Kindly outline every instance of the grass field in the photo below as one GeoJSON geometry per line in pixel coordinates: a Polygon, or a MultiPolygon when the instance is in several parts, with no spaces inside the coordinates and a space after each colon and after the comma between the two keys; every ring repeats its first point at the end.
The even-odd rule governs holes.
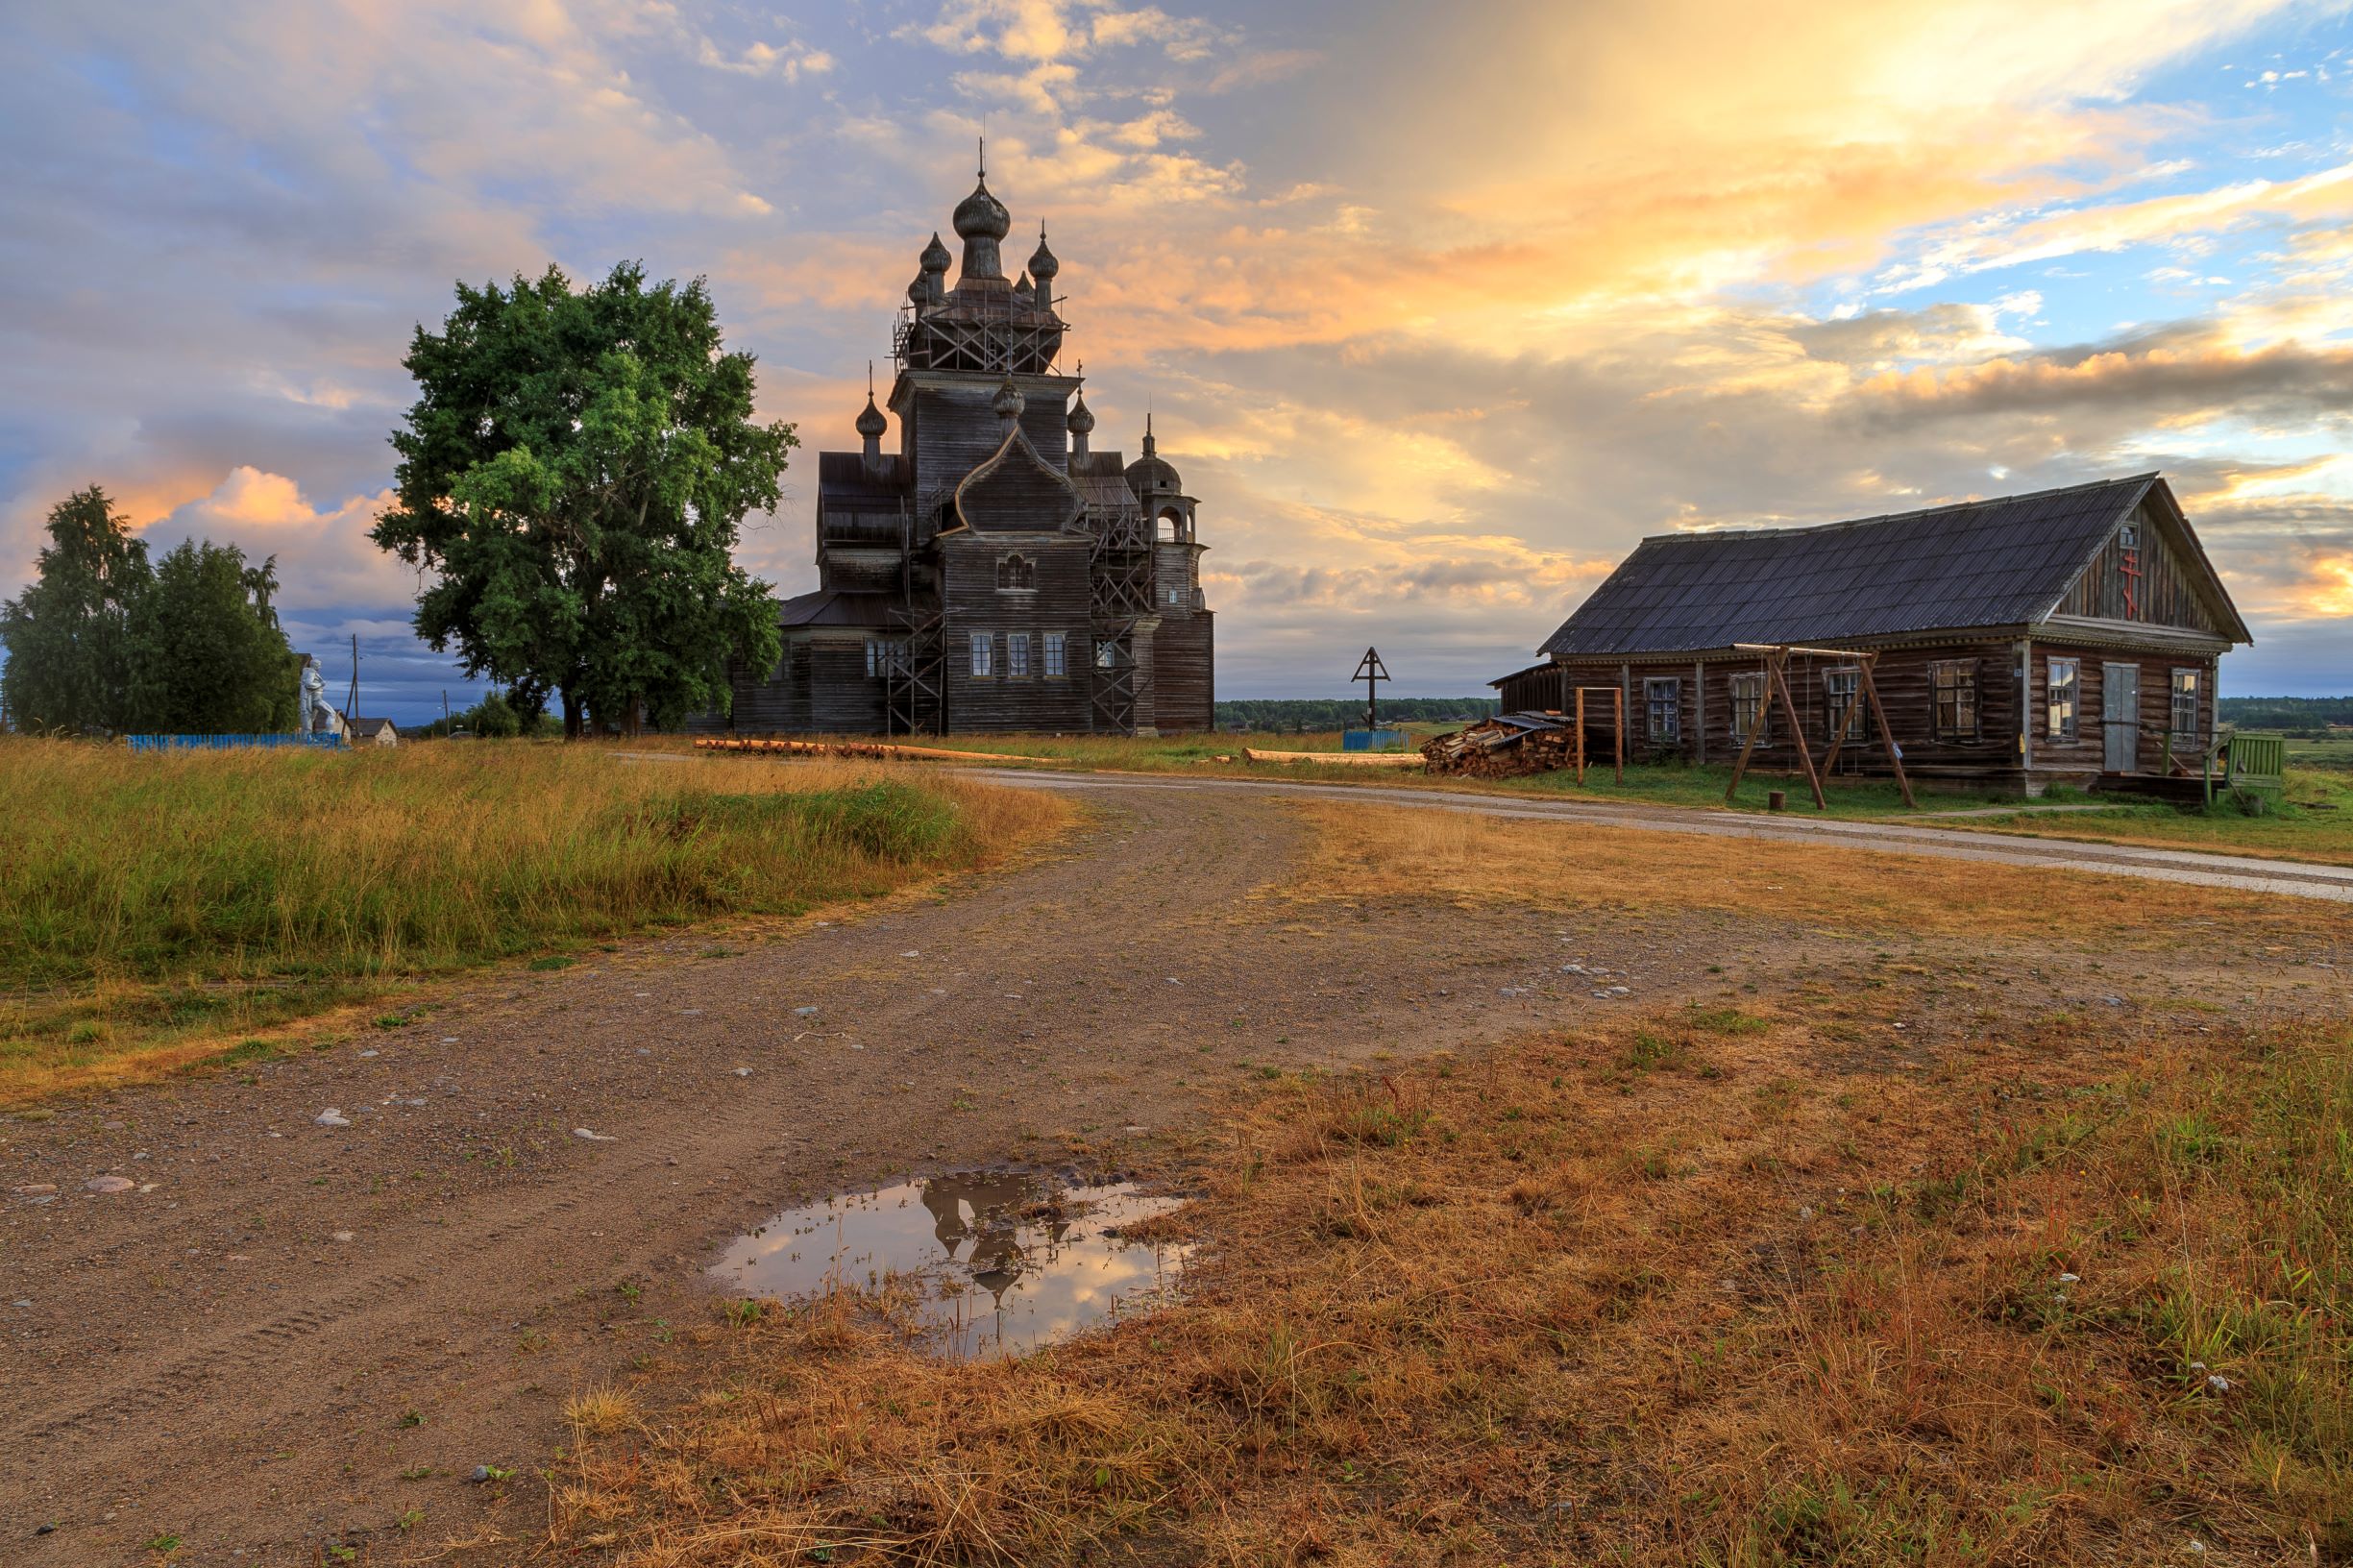
{"type": "Polygon", "coordinates": [[[1166,1228],[1213,1248],[1182,1303],[1022,1361],[955,1365],[918,1353],[890,1288],[732,1314],[706,1331],[730,1375],[685,1410],[650,1412],[625,1388],[582,1396],[557,1472],[549,1557],[598,1548],[638,1565],[1119,1561],[1360,1565],[1519,1561],[1733,1565],[2345,1560],[2353,1536],[2353,1052],[2344,1027],[2283,1026],[2154,1040],[2064,1014],[1988,1029],[1919,1062],[1883,1026],[1903,1006],[1904,969],[1886,965],[1866,995],[1686,1007],[1361,1076],[1287,1078],[1243,1109],[1191,1177],[1205,1196],[1166,1228]]]}
{"type": "Polygon", "coordinates": [[[437,744],[352,752],[233,751],[134,755],[118,747],[23,740],[0,743],[0,1102],[235,1049],[237,1038],[379,995],[420,978],[526,956],[554,968],[568,949],[643,930],[725,917],[791,915],[830,900],[872,896],[981,860],[1055,826],[1066,808],[1033,793],[995,790],[975,775],[842,764],[715,773],[684,761],[631,762],[597,746],[437,744]]]}

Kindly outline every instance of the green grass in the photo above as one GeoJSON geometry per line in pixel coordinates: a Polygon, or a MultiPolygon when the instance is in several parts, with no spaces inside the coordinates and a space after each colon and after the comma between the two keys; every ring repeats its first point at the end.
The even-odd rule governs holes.
{"type": "Polygon", "coordinates": [[[718,917],[791,915],[831,899],[872,895],[961,864],[1061,812],[963,777],[846,766],[732,771],[620,764],[595,747],[422,746],[385,752],[198,752],[148,756],[79,742],[0,742],[0,1097],[12,1097],[180,1035],[254,1030],[485,962],[537,955],[534,968],[562,968],[566,950],[616,934],[718,917]]]}

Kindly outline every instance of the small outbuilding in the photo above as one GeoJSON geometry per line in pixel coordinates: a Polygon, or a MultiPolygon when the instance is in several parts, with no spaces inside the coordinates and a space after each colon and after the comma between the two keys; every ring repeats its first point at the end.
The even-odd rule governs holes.
{"type": "MultiPolygon", "coordinates": [[[[1576,689],[1615,688],[1624,696],[1630,757],[1731,763],[1754,734],[1752,766],[1798,769],[1790,711],[1817,760],[1845,726],[1839,772],[1888,772],[1891,740],[1914,781],[2042,793],[2049,784],[2112,785],[2192,772],[2212,730],[2218,657],[2252,638],[2169,485],[2155,474],[1815,527],[1688,532],[1647,538],[1542,646],[1542,662],[1496,679],[1503,711],[1574,711],[1576,689]],[[1861,689],[1865,654],[1892,734],[1879,735],[1861,689]],[[1766,648],[1785,649],[1786,703],[1773,685],[1766,648]]],[[[1587,715],[1615,710],[1605,695],[1587,715]]]]}
{"type": "Polygon", "coordinates": [[[352,718],[346,722],[350,744],[356,746],[395,747],[399,739],[394,722],[386,718],[352,718]]]}

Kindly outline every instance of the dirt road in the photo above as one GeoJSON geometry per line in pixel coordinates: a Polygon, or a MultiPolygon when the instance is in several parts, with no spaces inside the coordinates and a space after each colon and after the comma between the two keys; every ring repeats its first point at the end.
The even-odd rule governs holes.
{"type": "Polygon", "coordinates": [[[1768,841],[2135,877],[2192,885],[2353,902],[2353,867],[2180,849],[2048,839],[1942,827],[1908,821],[1836,820],[1799,810],[1777,817],[1635,803],[1511,797],[1481,793],[1208,776],[1193,778],[1005,771],[1004,782],[1101,794],[1111,790],[1219,791],[1376,802],[1492,817],[1768,841]]]}
{"type": "MultiPolygon", "coordinates": [[[[1268,791],[1048,778],[1097,802],[1091,826],[1036,863],[730,951],[705,936],[632,944],[558,974],[505,973],[453,990],[422,1017],[291,1059],[60,1106],[51,1120],[0,1120],[0,1562],[30,1565],[145,1562],[147,1543],[178,1538],[180,1562],[401,1561],[487,1528],[527,1540],[542,1507],[531,1467],[562,1441],[566,1395],[662,1360],[669,1326],[717,1311],[703,1271],[726,1237],[788,1205],[902,1173],[1022,1160],[1100,1167],[1213,1129],[1217,1099],[1257,1070],[1466,1045],[1606,1005],[1646,1006],[1745,983],[1771,992],[1873,944],[1715,915],[1621,924],[1504,908],[1300,905],[1268,893],[1298,867],[1305,829],[1268,791]],[[1600,1004],[1569,961],[1609,969],[1630,994],[1600,1004]],[[520,1472],[488,1486],[465,1479],[479,1464],[520,1472]]],[[[2222,952],[2143,978],[2148,987],[2307,1005],[2312,971],[2262,973],[2260,958],[2222,952]]],[[[2021,955],[2001,991],[2009,1006],[2071,1004],[2120,981],[2066,955],[2021,955]]]]}

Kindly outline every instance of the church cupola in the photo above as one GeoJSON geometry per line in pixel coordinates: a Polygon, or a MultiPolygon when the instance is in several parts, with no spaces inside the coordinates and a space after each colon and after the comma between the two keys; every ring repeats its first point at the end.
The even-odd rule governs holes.
{"type": "Polygon", "coordinates": [[[1024,396],[1009,375],[1004,380],[992,402],[992,407],[999,420],[1001,435],[1010,436],[1015,430],[1026,404],[1024,396]]]}
{"type": "Polygon", "coordinates": [[[869,396],[865,406],[855,421],[855,428],[863,441],[863,455],[870,466],[879,463],[881,457],[880,441],[888,429],[888,419],[875,404],[872,384],[872,366],[869,364],[869,396]]]}
{"type": "Polygon", "coordinates": [[[1066,418],[1066,429],[1070,438],[1070,452],[1073,458],[1085,458],[1090,454],[1089,439],[1095,425],[1095,418],[1086,404],[1081,392],[1066,418]]]}
{"type": "Polygon", "coordinates": [[[919,257],[919,273],[918,282],[923,290],[923,297],[919,303],[937,304],[944,298],[945,291],[944,278],[952,257],[936,230],[919,257]]]}
{"type": "Polygon", "coordinates": [[[1039,244],[1028,263],[1029,276],[1035,281],[1034,303],[1039,309],[1051,309],[1053,302],[1053,282],[1059,271],[1059,261],[1047,245],[1044,226],[1042,222],[1039,244]]]}
{"type": "Polygon", "coordinates": [[[951,224],[965,245],[959,281],[1003,279],[998,246],[1010,232],[1011,220],[1008,210],[988,189],[985,178],[985,146],[975,187],[954,209],[951,224]]]}

